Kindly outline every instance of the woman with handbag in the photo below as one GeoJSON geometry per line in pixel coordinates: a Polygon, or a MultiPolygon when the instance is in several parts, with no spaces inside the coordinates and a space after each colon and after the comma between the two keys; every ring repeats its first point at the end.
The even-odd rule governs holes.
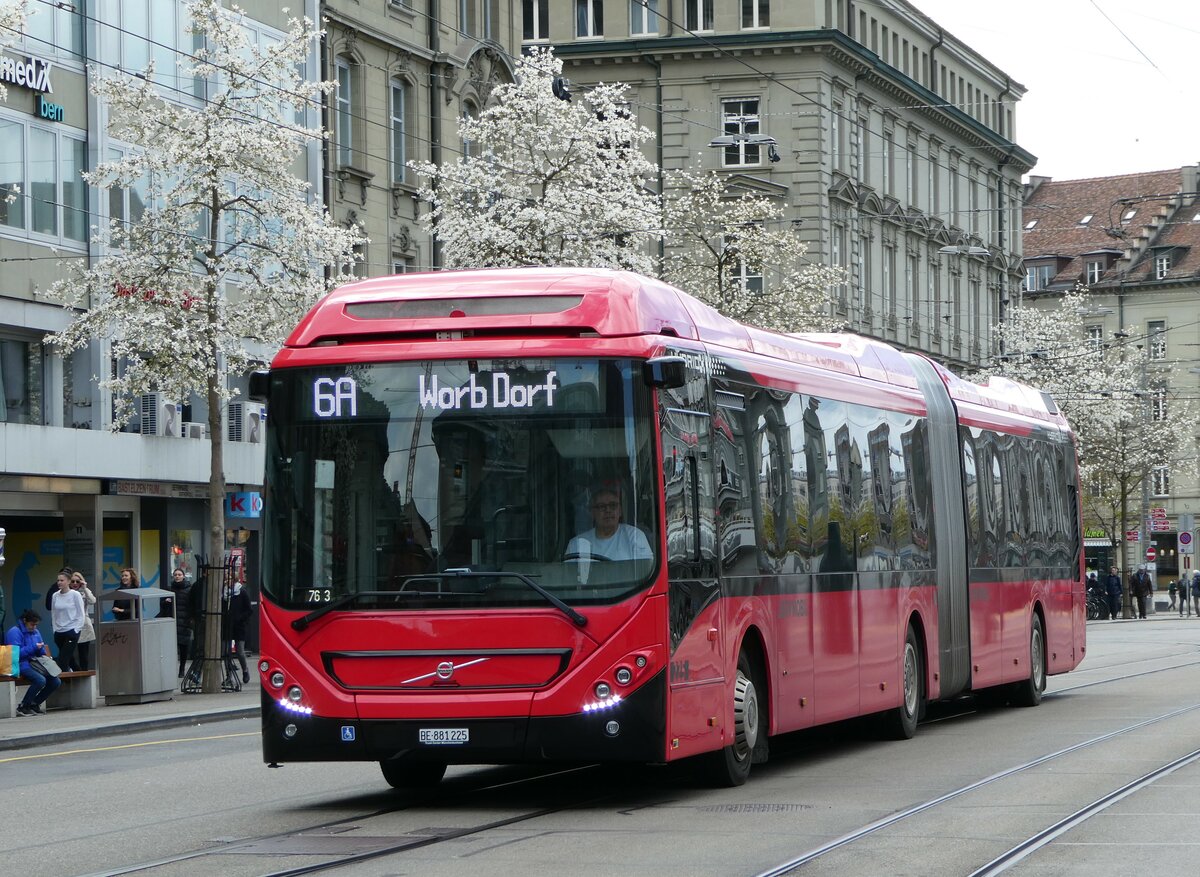
{"type": "Polygon", "coordinates": [[[84,622],[76,648],[76,666],[71,668],[85,671],[90,669],[90,661],[91,643],[95,641],[96,635],[92,617],[97,600],[81,572],[75,571],[71,577],[71,588],[82,597],[84,605],[84,622]]]}
{"type": "Polygon", "coordinates": [[[61,684],[61,680],[50,672],[44,672],[40,662],[49,659],[49,651],[37,627],[42,617],[32,610],[27,610],[20,616],[18,624],[8,630],[5,637],[5,645],[20,647],[20,675],[29,681],[26,693],[16,712],[18,716],[25,717],[45,712],[44,702],[61,684]]]}

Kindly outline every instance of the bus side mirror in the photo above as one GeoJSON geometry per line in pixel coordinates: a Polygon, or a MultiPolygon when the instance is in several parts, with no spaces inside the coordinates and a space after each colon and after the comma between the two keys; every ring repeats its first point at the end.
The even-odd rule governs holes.
{"type": "Polygon", "coordinates": [[[676,356],[662,356],[648,359],[644,366],[644,376],[646,383],[650,386],[665,389],[672,389],[681,387],[685,385],[687,364],[684,358],[676,356]]]}
{"type": "Polygon", "coordinates": [[[248,395],[250,399],[258,401],[268,401],[269,397],[270,381],[270,375],[268,371],[258,370],[250,373],[249,380],[248,395]]]}

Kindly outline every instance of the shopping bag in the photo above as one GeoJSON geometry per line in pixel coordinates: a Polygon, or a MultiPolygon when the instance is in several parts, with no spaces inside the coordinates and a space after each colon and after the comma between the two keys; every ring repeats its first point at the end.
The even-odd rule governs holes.
{"type": "Polygon", "coordinates": [[[59,677],[61,673],[61,669],[54,659],[48,656],[34,656],[29,659],[30,665],[39,672],[48,677],[59,677]]]}
{"type": "Polygon", "coordinates": [[[16,676],[19,675],[20,656],[20,645],[0,645],[0,675],[16,676]]]}

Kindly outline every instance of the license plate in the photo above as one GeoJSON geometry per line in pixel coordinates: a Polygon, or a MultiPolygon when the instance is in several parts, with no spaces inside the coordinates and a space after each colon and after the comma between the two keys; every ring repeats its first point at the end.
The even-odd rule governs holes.
{"type": "Polygon", "coordinates": [[[464,728],[444,729],[419,729],[419,743],[429,745],[460,745],[469,742],[469,729],[464,728]]]}

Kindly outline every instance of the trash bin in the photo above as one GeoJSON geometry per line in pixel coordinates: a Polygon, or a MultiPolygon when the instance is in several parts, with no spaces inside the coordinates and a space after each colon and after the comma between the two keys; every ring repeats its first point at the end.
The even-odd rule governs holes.
{"type": "Polygon", "coordinates": [[[102,619],[115,603],[122,603],[133,610],[131,619],[116,621],[102,620],[97,631],[100,693],[108,704],[144,703],[172,699],[176,685],[177,651],[175,617],[159,617],[163,599],[175,597],[172,592],[158,588],[147,587],[134,589],[116,589],[103,592],[100,596],[102,619]]]}

